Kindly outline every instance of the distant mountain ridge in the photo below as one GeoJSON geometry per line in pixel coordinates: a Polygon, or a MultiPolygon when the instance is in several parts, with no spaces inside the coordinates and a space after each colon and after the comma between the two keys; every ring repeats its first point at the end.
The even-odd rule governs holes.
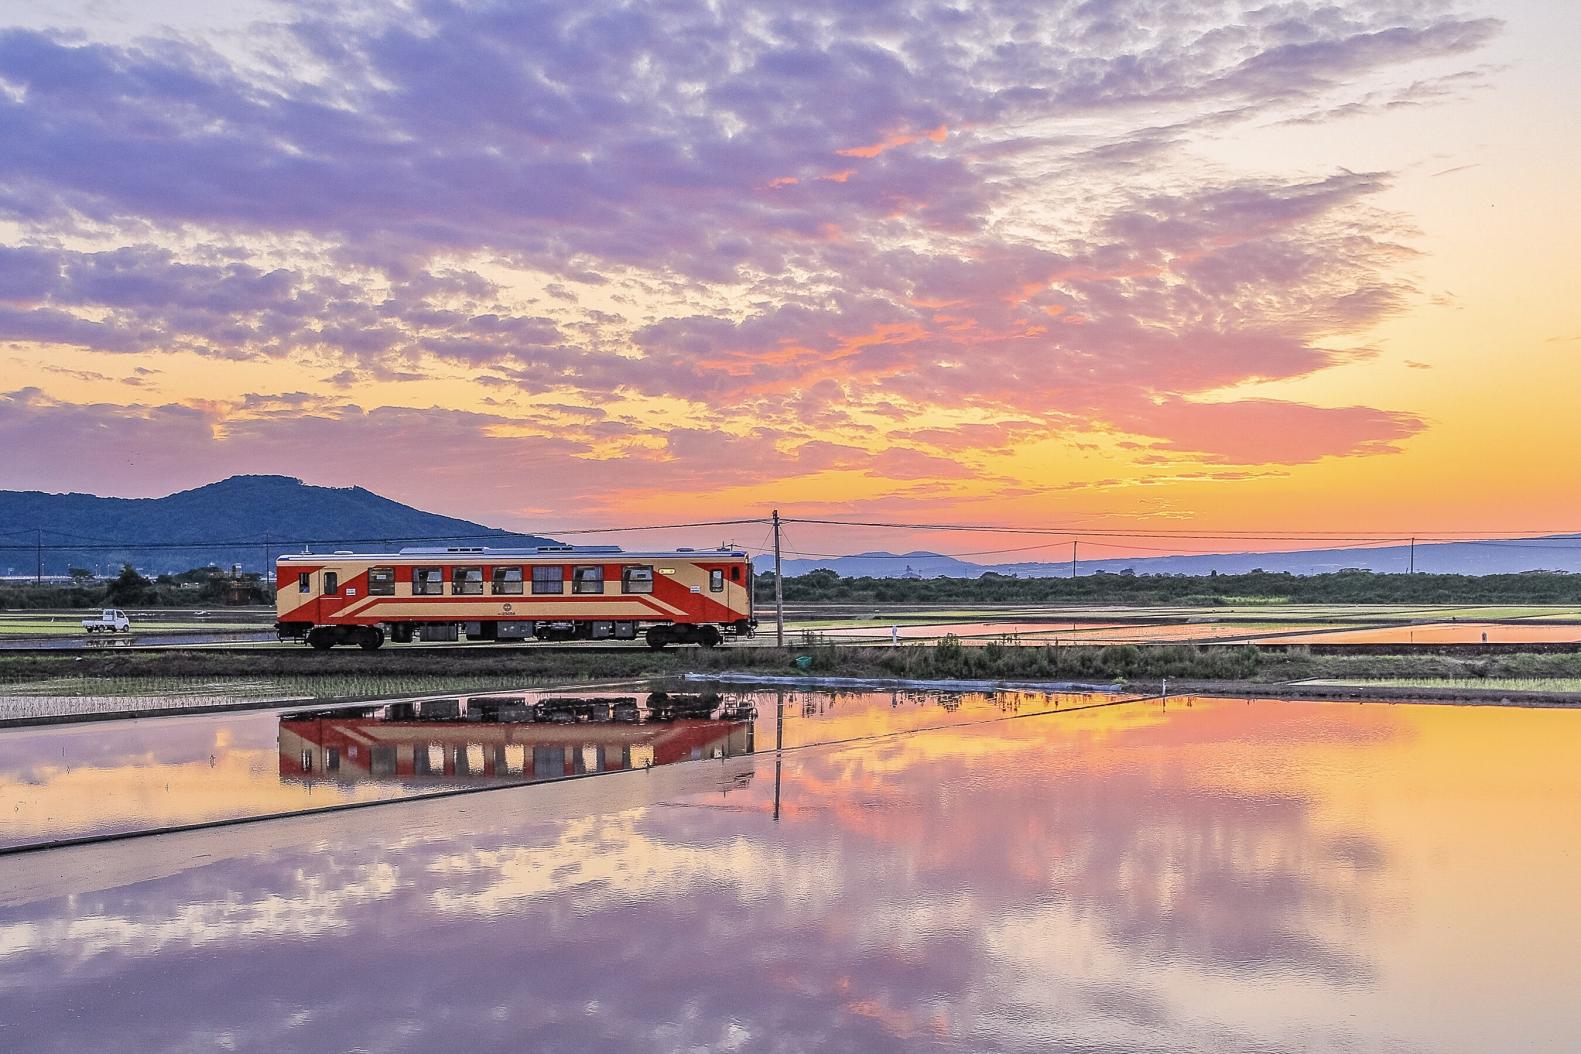
{"type": "Polygon", "coordinates": [[[242,475],[159,498],[110,498],[78,493],[54,494],[37,491],[0,491],[0,574],[17,575],[35,572],[37,531],[42,528],[44,575],[63,575],[71,565],[112,573],[127,561],[147,573],[175,572],[208,563],[258,572],[264,564],[266,547],[275,555],[304,548],[398,548],[404,545],[482,545],[527,547],[560,544],[551,538],[490,528],[471,521],[419,510],[358,487],[338,488],[309,485],[297,478],[275,475],[242,475]],[[153,547],[231,541],[245,544],[220,548],[186,549],[153,547]]]}
{"type": "MultiPolygon", "coordinates": [[[[1126,558],[1087,559],[1080,556],[1079,543],[1076,574],[1117,573],[1190,575],[1239,574],[1256,570],[1314,576],[1353,568],[1382,573],[1408,571],[1414,564],[1410,545],[1126,558]]],[[[1581,573],[1581,533],[1550,536],[1479,541],[1417,543],[1413,556],[1416,572],[1477,575],[1504,574],[1543,570],[1581,573]]],[[[843,577],[941,577],[974,578],[987,572],[1028,577],[1063,577],[1072,574],[1071,560],[998,564],[979,564],[925,550],[905,553],[870,552],[834,559],[787,559],[783,565],[786,576],[798,576],[819,568],[830,568],[843,577]]],[[[758,570],[772,569],[772,559],[761,557],[754,561],[758,570]]]]}

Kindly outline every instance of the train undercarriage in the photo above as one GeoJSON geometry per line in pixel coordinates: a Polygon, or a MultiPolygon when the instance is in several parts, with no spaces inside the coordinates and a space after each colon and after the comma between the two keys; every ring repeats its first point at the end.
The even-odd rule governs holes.
{"type": "Polygon", "coordinates": [[[320,625],[304,622],[277,622],[277,638],[304,643],[318,651],[340,646],[356,646],[368,651],[380,649],[388,640],[392,643],[478,641],[490,642],[634,640],[641,638],[652,649],[691,644],[711,649],[730,639],[742,639],[754,636],[755,620],[742,619],[729,624],[641,624],[634,621],[580,620],[433,622],[406,621],[377,624],[336,624],[320,625]]]}

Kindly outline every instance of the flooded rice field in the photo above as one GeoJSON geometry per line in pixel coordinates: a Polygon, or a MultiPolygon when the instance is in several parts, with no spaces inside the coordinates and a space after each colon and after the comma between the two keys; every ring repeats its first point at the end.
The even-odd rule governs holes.
{"type": "Polygon", "coordinates": [[[753,753],[760,743],[789,747],[899,733],[1107,701],[1112,697],[1031,693],[855,693],[751,692],[655,694],[634,683],[593,693],[531,692],[432,698],[383,704],[116,720],[0,732],[0,849],[327,808],[485,786],[524,783],[753,753]]]}
{"type": "Polygon", "coordinates": [[[613,692],[547,713],[542,693],[361,708],[107,722],[66,730],[0,732],[5,825],[13,844],[44,831],[23,801],[37,790],[65,823],[153,823],[208,814],[159,804],[175,794],[238,813],[512,781],[537,784],[0,857],[0,1049],[73,1053],[113,1039],[119,1050],[365,1051],[474,1050],[1419,1051],[1570,1050],[1581,1023],[1581,913],[1576,912],[1581,714],[1573,711],[1193,699],[1117,702],[1090,696],[790,693],[637,698],[637,715],[613,692]]]}
{"type": "Polygon", "coordinates": [[[985,621],[923,624],[865,625],[805,631],[812,639],[847,644],[935,641],[952,634],[968,646],[990,643],[1053,645],[1254,643],[1259,644],[1460,644],[1581,643],[1581,624],[1534,624],[1530,622],[1445,622],[1370,626],[1317,621],[1242,621],[1201,618],[1191,621],[1147,623],[1104,623],[1015,621],[1007,622],[985,621]]]}
{"type": "Polygon", "coordinates": [[[1581,642],[1581,625],[1536,625],[1528,623],[1473,623],[1449,622],[1442,623],[1366,628],[1350,628],[1327,632],[1265,637],[1257,642],[1264,644],[1398,644],[1405,645],[1489,643],[1493,644],[1566,643],[1581,642]]]}

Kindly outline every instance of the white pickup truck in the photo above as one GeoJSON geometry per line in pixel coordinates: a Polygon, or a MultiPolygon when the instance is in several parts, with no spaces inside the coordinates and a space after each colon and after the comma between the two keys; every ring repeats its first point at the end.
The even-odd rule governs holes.
{"type": "Polygon", "coordinates": [[[84,630],[89,633],[106,632],[130,632],[130,622],[125,613],[119,609],[103,609],[98,618],[84,619],[81,624],[84,630]]]}

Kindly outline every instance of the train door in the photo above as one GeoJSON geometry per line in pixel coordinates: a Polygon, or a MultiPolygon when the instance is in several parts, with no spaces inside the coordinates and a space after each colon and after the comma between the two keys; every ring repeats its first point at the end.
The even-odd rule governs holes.
{"type": "Polygon", "coordinates": [[[316,600],[316,612],[314,621],[321,624],[331,621],[340,605],[340,576],[337,570],[326,569],[320,572],[319,594],[316,600]]]}

